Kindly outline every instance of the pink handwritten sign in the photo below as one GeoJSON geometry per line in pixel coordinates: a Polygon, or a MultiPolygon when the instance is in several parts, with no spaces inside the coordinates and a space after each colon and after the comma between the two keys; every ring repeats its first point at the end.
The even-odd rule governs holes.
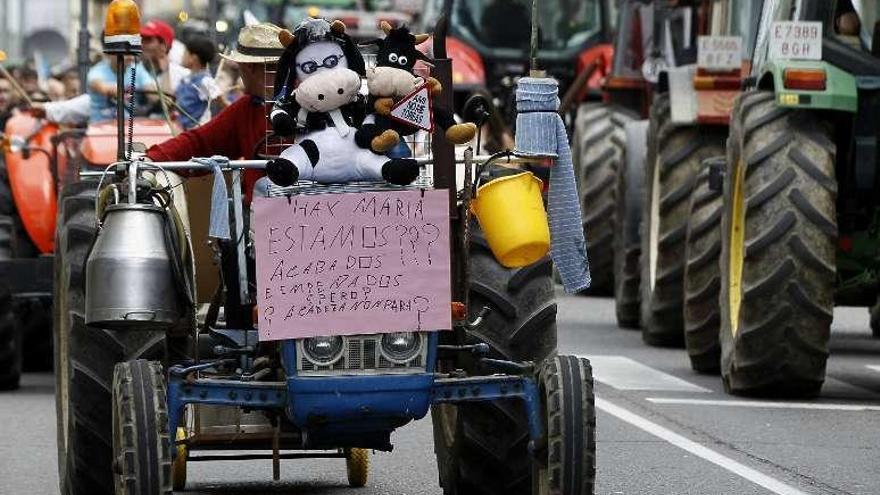
{"type": "Polygon", "coordinates": [[[448,192],[444,190],[421,191],[415,190],[311,195],[276,198],[256,198],[253,203],[260,339],[265,341],[331,335],[443,330],[451,328],[448,192]]]}

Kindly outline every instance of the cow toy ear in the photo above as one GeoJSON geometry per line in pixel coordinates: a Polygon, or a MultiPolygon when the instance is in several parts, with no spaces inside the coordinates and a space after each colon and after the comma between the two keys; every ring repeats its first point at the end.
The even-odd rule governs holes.
{"type": "Polygon", "coordinates": [[[346,25],[342,21],[338,20],[334,20],[331,25],[330,28],[332,32],[338,35],[345,34],[346,29],[346,25]]]}
{"type": "Polygon", "coordinates": [[[278,34],[278,38],[281,44],[286,48],[293,44],[295,40],[295,35],[290,32],[290,31],[286,29],[282,29],[278,34]]]}
{"type": "Polygon", "coordinates": [[[380,27],[383,32],[388,36],[391,32],[393,28],[389,22],[388,24],[388,22],[384,20],[380,22],[380,27]]]}
{"type": "Polygon", "coordinates": [[[430,34],[416,34],[415,36],[414,34],[415,40],[415,44],[418,45],[426,41],[430,38],[430,34]]]}

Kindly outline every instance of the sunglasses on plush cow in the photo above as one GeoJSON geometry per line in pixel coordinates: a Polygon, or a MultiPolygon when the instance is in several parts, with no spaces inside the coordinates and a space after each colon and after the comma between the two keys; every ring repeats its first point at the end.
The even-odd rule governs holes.
{"type": "Polygon", "coordinates": [[[298,65],[298,66],[303,73],[307,74],[311,74],[315,72],[321,67],[329,69],[336,67],[341,59],[344,58],[344,55],[331,55],[326,57],[320,65],[314,61],[308,61],[298,65]]]}

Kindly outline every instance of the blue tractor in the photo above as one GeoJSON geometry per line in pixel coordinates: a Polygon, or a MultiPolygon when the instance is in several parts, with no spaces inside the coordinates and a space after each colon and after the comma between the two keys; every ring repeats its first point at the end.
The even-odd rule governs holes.
{"type": "MultiPolygon", "coordinates": [[[[440,482],[445,494],[593,494],[595,473],[595,413],[591,366],[585,358],[556,354],[556,309],[549,257],[521,268],[506,268],[497,262],[469,208],[475,183],[499,158],[512,163],[526,159],[505,155],[456,157],[450,145],[434,138],[432,154],[418,155],[426,170],[412,187],[351,183],[344,188],[304,183],[287,188],[257,187],[252,196],[286,204],[316,193],[327,195],[367,192],[379,196],[410,191],[441,191],[448,210],[450,298],[435,302],[451,309],[450,328],[347,335],[328,333],[281,340],[264,340],[254,302],[261,287],[254,269],[255,216],[250,213],[242,184],[244,170],[266,168],[266,160],[195,159],[190,162],[152,163],[139,156],[134,145],[125,143],[120,121],[119,160],[102,173],[87,172],[61,192],[57,232],[55,356],[58,373],[58,420],[60,481],[63,494],[166,494],[185,487],[188,461],[270,459],[275,480],[280,476],[280,459],[344,458],[350,486],[367,484],[370,450],[391,451],[391,432],[431,412],[440,482]],[[208,305],[196,304],[193,247],[209,244],[188,229],[179,185],[172,172],[214,172],[214,195],[189,201],[229,227],[229,240],[211,240],[222,282],[208,305]]],[[[435,34],[435,77],[451,88],[451,62],[445,58],[443,26],[435,34]]]]}

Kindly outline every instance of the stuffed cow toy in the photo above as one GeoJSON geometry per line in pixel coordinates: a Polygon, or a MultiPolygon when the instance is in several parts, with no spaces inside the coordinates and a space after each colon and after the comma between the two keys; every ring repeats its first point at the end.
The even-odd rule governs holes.
{"type": "MultiPolygon", "coordinates": [[[[390,118],[392,106],[426,82],[423,78],[416,76],[413,71],[417,60],[430,63],[430,59],[416,48],[430,37],[426,34],[412,34],[406,26],[394,28],[386,21],[382,21],[380,27],[386,34],[386,38],[368,43],[378,45],[377,66],[366,71],[372,113],[367,116],[356,137],[358,144],[379,153],[387,152],[398,144],[401,136],[411,135],[418,131],[417,127],[390,118]]],[[[453,144],[464,144],[472,140],[476,133],[476,126],[472,123],[457,124],[453,116],[450,112],[434,107],[434,117],[437,125],[444,130],[446,139],[453,144]]],[[[431,97],[437,97],[442,91],[442,84],[436,79],[430,76],[427,80],[431,97]]]]}
{"type": "Polygon", "coordinates": [[[301,179],[325,183],[344,183],[354,181],[385,181],[402,185],[409,184],[419,175],[418,163],[410,159],[390,159],[359,147],[355,141],[358,105],[364,105],[360,92],[363,60],[356,48],[344,34],[344,25],[338,21],[331,25],[322,20],[309,19],[299,26],[293,34],[283,31],[279,37],[286,48],[284,56],[279,60],[276,100],[281,102],[272,111],[273,130],[296,130],[296,143],[282,152],[280,157],[267,163],[267,176],[279,186],[289,186],[301,179]],[[345,49],[350,45],[355,50],[345,49]]]}

